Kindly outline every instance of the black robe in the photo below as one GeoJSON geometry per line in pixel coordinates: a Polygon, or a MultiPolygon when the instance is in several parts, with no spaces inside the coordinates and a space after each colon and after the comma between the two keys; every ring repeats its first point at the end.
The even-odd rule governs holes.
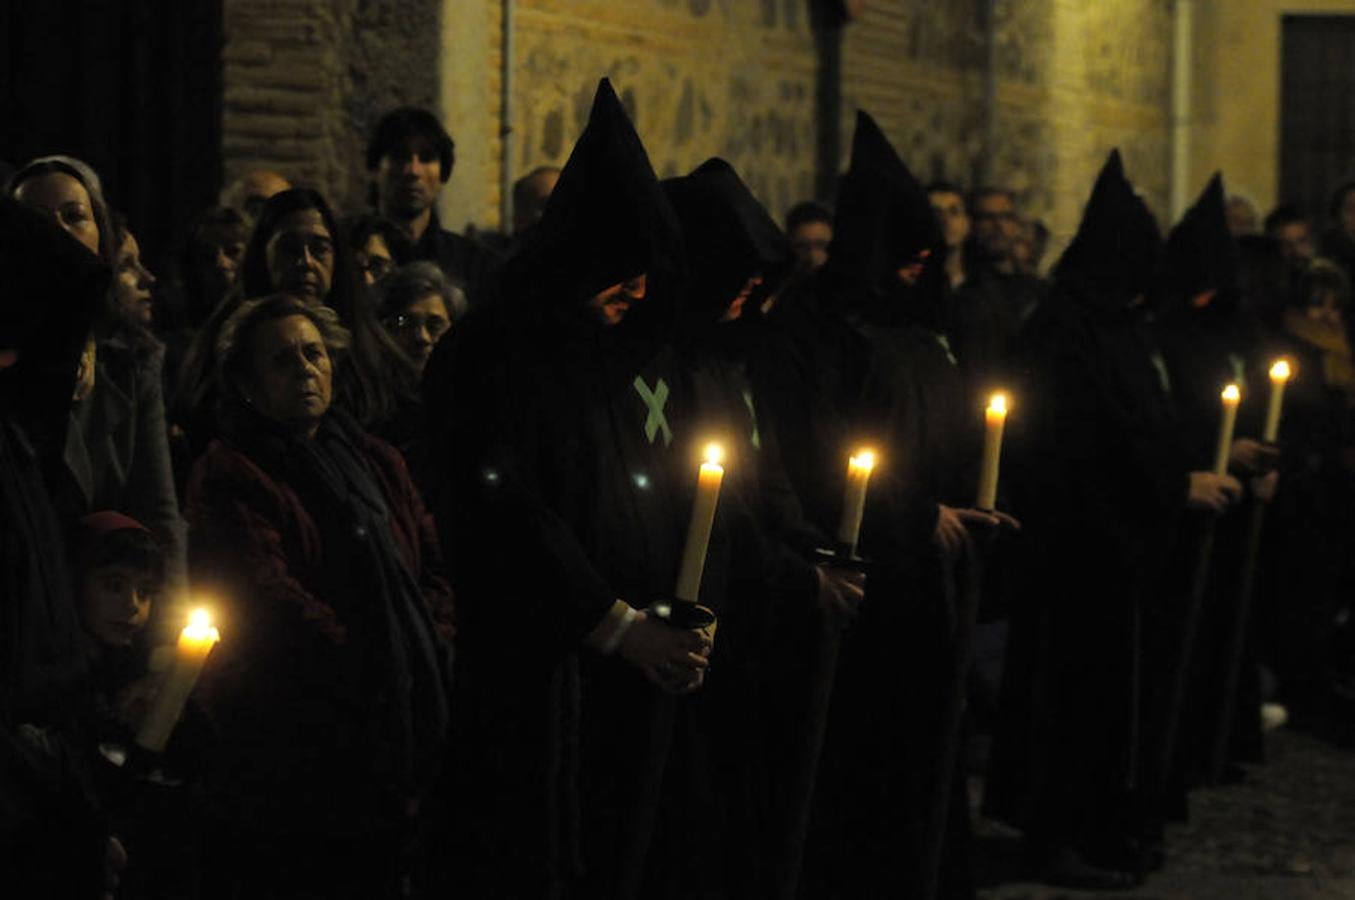
{"type": "MultiPolygon", "coordinates": [[[[663,278],[681,241],[647,158],[609,85],[603,81],[587,128],[572,153],[533,240],[506,272],[503,300],[474,311],[434,353],[425,380],[434,451],[446,469],[446,501],[438,517],[458,593],[459,625],[447,875],[467,896],[695,897],[712,895],[722,852],[701,820],[711,801],[703,785],[703,734],[693,726],[693,699],[664,696],[627,662],[586,649],[581,643],[619,597],[638,609],[673,594],[703,436],[690,425],[690,388],[663,345],[663,278]],[[588,316],[586,298],[639,273],[650,273],[650,294],[617,326],[606,328],[588,316]]],[[[700,599],[720,613],[727,559],[721,502],[700,599]]]]}
{"type": "Polygon", "coordinates": [[[0,605],[0,874],[0,891],[8,896],[101,897],[107,829],[91,782],[91,747],[87,731],[92,693],[64,538],[42,476],[59,466],[78,359],[110,275],[97,259],[46,219],[7,198],[0,198],[0,257],[5,275],[0,306],[0,347],[18,351],[18,362],[0,372],[0,605]]]}
{"type": "Polygon", "coordinates": [[[1100,174],[1078,234],[1058,267],[1053,292],[1030,320],[1022,340],[1025,375],[1020,417],[1012,422],[1008,473],[1014,512],[1024,523],[1032,574],[1013,610],[1003,691],[1003,716],[996,739],[985,801],[989,813],[1020,828],[1036,847],[1070,846],[1094,863],[1127,870],[1136,864],[1125,856],[1127,844],[1141,835],[1144,800],[1143,668],[1160,663],[1142,655],[1145,604],[1164,601],[1154,593],[1187,492],[1187,467],[1177,425],[1141,311],[1133,302],[1146,293],[1160,239],[1153,220],[1124,177],[1117,152],[1100,174]]]}

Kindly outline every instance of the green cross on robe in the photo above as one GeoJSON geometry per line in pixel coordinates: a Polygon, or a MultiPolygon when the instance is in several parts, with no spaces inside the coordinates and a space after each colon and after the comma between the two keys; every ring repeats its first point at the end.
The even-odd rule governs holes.
{"type": "Polygon", "coordinates": [[[1164,392],[1167,396],[1171,396],[1173,391],[1169,371],[1164,358],[1160,352],[1153,352],[1151,355],[1151,361],[1158,375],[1161,386],[1164,392]]]}
{"type": "Polygon", "coordinates": [[[744,388],[742,394],[744,401],[749,413],[751,424],[751,442],[754,448],[761,450],[760,433],[758,423],[753,394],[750,388],[744,388]]]}
{"type": "Polygon", "coordinates": [[[665,407],[671,390],[663,378],[659,378],[652,390],[642,376],[637,375],[632,384],[648,411],[644,427],[646,437],[650,444],[653,444],[658,433],[662,431],[665,447],[669,446],[673,439],[673,434],[665,414],[665,407]]]}

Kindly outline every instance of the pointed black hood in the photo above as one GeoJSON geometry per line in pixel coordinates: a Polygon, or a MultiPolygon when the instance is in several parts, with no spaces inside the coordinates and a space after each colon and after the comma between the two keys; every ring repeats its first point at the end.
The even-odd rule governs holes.
{"type": "Polygon", "coordinates": [[[1113,310],[1124,309],[1133,299],[1148,292],[1151,288],[1161,249],[1160,231],[1151,213],[1125,176],[1120,154],[1118,149],[1112,151],[1096,180],[1076,235],[1057,264],[1055,278],[1075,288],[1086,300],[1113,310]]]}
{"type": "Polygon", "coordinates": [[[0,197],[0,270],[5,274],[0,285],[0,349],[17,351],[18,363],[0,372],[0,416],[16,419],[43,439],[61,444],[71,404],[80,355],[112,276],[100,259],[45,217],[8,197],[0,197]]]}
{"type": "Polygon", "coordinates": [[[1215,292],[1215,298],[1207,305],[1211,309],[1223,309],[1234,304],[1237,290],[1239,261],[1236,243],[1227,227],[1226,214],[1226,194],[1221,174],[1216,172],[1198,199],[1169,234],[1165,249],[1162,282],[1162,305],[1169,310],[1189,311],[1193,298],[1209,291],[1215,292]]]}
{"type": "MultiPolygon", "coordinates": [[[[662,184],[682,227],[688,274],[683,290],[685,316],[695,328],[716,321],[751,276],[760,275],[764,281],[758,297],[773,293],[792,269],[794,253],[784,233],[726,160],[712,157],[687,176],[665,180],[662,184]]],[[[750,315],[757,300],[751,297],[744,314],[750,315]]]]}
{"type": "Polygon", "coordinates": [[[681,271],[681,231],[659,184],[645,150],[609,81],[604,78],[599,84],[587,124],[563,168],[538,225],[520,252],[509,263],[505,277],[508,294],[534,296],[549,302],[576,302],[642,273],[657,274],[681,271]]]}
{"type": "Polygon", "coordinates": [[[824,276],[848,307],[871,319],[916,323],[944,330],[946,281],[944,271],[945,241],[925,191],[870,116],[858,110],[849,169],[842,181],[834,224],[834,235],[824,276]],[[897,271],[925,254],[926,258],[917,284],[908,289],[899,282],[897,271]]]}

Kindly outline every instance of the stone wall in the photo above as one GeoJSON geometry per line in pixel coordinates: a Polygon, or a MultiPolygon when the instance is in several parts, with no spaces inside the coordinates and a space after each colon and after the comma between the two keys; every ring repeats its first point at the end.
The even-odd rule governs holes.
{"type": "Polygon", "coordinates": [[[223,30],[223,153],[226,184],[248,168],[274,168],[294,181],[319,187],[342,209],[360,209],[366,198],[365,137],[372,123],[385,109],[408,103],[437,107],[440,47],[440,0],[225,0],[223,30]]]}
{"type": "MultiPolygon", "coordinates": [[[[632,114],[660,175],[683,173],[714,154],[731,160],[775,215],[813,193],[816,158],[815,86],[818,58],[809,21],[810,0],[516,0],[513,116],[504,135],[501,98],[502,0],[226,0],[225,155],[228,177],[252,165],[269,165],[327,189],[344,206],[360,206],[366,189],[361,157],[368,126],[381,111],[400,102],[428,104],[440,110],[458,144],[458,165],[439,206],[449,227],[499,227],[503,140],[508,140],[510,178],[541,164],[561,164],[584,122],[597,78],[609,75],[632,114]]],[[[1130,173],[1155,210],[1166,212],[1170,0],[997,0],[997,100],[992,181],[1015,188],[1024,210],[1049,222],[1058,244],[1072,234],[1097,167],[1113,145],[1122,147],[1130,173]]],[[[842,147],[845,160],[854,108],[870,110],[921,178],[946,177],[969,185],[978,175],[983,150],[985,37],[981,17],[988,0],[873,0],[845,31],[842,49],[842,147]]]]}

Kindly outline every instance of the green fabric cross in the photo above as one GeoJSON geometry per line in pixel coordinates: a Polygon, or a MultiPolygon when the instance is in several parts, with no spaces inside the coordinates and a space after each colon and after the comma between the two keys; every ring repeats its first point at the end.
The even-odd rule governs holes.
{"type": "Polygon", "coordinates": [[[657,434],[662,430],[665,447],[669,446],[674,438],[664,410],[671,390],[665,380],[660,377],[652,391],[642,376],[637,375],[633,383],[634,387],[648,411],[644,427],[645,435],[650,444],[654,443],[657,434]]]}
{"type": "Polygon", "coordinates": [[[750,388],[743,388],[742,395],[746,406],[748,410],[752,427],[751,430],[751,442],[754,447],[759,450],[761,449],[760,433],[758,423],[753,394],[750,388]]]}
{"type": "Polygon", "coordinates": [[[1151,356],[1151,361],[1157,373],[1163,390],[1166,395],[1171,396],[1173,392],[1169,371],[1164,358],[1160,352],[1153,352],[1151,356]]]}

